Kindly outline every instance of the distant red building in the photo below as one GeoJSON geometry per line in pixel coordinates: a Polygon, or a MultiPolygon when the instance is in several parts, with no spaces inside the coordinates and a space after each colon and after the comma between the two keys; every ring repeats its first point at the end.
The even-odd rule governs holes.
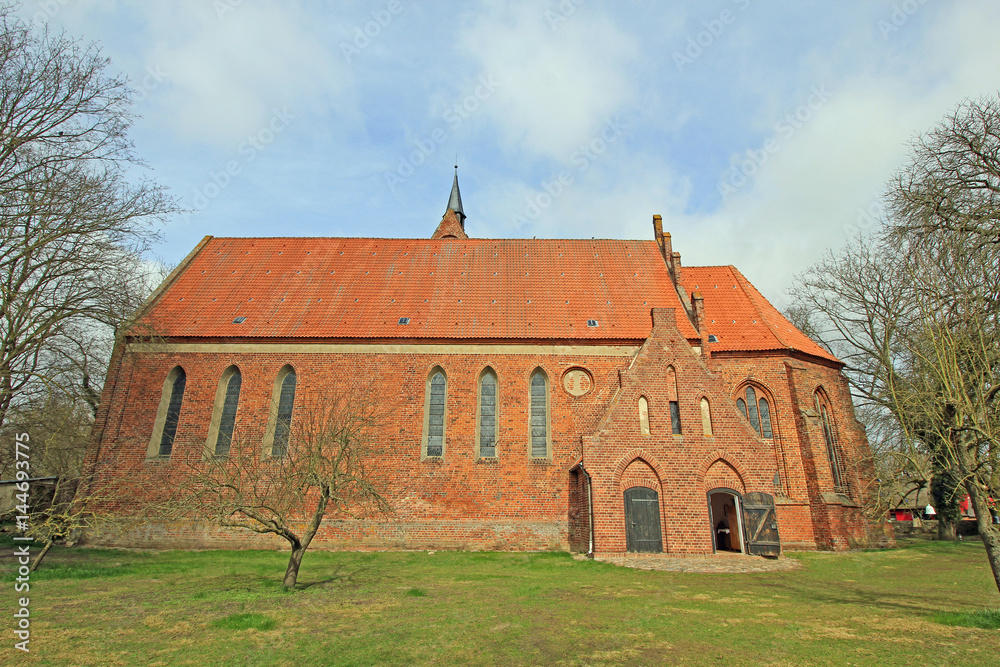
{"type": "MultiPolygon", "coordinates": [[[[359,375],[373,379],[395,415],[383,434],[391,452],[381,464],[399,472],[386,492],[397,514],[386,521],[328,520],[316,543],[345,548],[567,549],[607,553],[641,550],[703,555],[720,548],[776,555],[779,548],[842,549],[867,542],[860,504],[871,480],[868,445],[855,420],[842,363],[797,330],[732,266],[684,267],[656,215],[652,241],[468,239],[456,179],[448,209],[431,239],[313,238],[204,238],[150,299],[131,338],[115,354],[106,380],[91,457],[100,479],[131,479],[138,496],[163,468],[224,453],[234,429],[256,434],[265,455],[282,455],[289,428],[332,378],[359,375]]],[[[122,541],[132,544],[191,546],[260,543],[261,537],[184,524],[146,528],[122,541]]]]}

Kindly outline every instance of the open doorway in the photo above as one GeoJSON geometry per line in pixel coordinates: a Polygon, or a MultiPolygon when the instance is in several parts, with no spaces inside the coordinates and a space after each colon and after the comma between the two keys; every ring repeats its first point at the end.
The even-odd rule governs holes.
{"type": "Polygon", "coordinates": [[[716,552],[731,552],[744,553],[742,515],[740,504],[740,494],[732,489],[720,489],[709,491],[708,496],[709,510],[712,529],[713,543],[716,552]]]}

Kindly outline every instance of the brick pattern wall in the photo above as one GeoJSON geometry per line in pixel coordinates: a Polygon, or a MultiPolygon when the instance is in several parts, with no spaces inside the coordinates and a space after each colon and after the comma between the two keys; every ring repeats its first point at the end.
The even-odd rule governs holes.
{"type": "MultiPolygon", "coordinates": [[[[329,516],[314,544],[340,548],[434,548],[587,551],[592,525],[597,553],[625,552],[624,491],[640,485],[658,492],[665,552],[700,555],[714,550],[706,492],[720,487],[773,494],[784,548],[841,549],[865,543],[866,527],[859,508],[871,476],[867,444],[854,419],[846,382],[836,367],[785,354],[698,355],[677,329],[672,310],[653,311],[653,331],[634,357],[593,353],[497,354],[488,350],[466,354],[409,354],[404,345],[392,354],[337,353],[257,352],[218,351],[191,353],[118,349],[113,357],[88,459],[98,482],[127,479],[136,500],[163,488],[163,480],[201,462],[219,380],[226,367],[237,364],[244,378],[235,430],[259,445],[265,433],[275,379],[280,369],[290,363],[297,372],[295,415],[320,399],[326,385],[352,378],[370,378],[377,399],[394,407],[384,428],[377,470],[395,512],[390,518],[361,520],[329,516]],[[183,366],[188,378],[171,460],[147,462],[146,453],[167,374],[177,365],[183,366]],[[488,365],[499,379],[497,459],[475,460],[477,379],[488,365]],[[427,378],[435,366],[448,374],[444,458],[421,458],[427,378]],[[548,375],[552,454],[546,459],[531,459],[529,436],[529,378],[538,367],[548,375]],[[817,387],[823,388],[833,408],[839,441],[846,456],[850,497],[835,494],[821,425],[812,402],[817,387]],[[774,438],[762,440],[735,407],[735,396],[748,381],[770,402],[774,438]],[[593,390],[579,398],[563,390],[561,379],[566,370],[585,367],[593,378],[593,390]],[[672,435],[669,401],[678,400],[683,433],[672,435]],[[705,397],[711,406],[712,434],[704,434],[700,404],[705,397]],[[640,396],[648,403],[649,435],[641,433],[638,406],[640,396]],[[573,467],[582,460],[592,479],[593,518],[590,513],[587,475],[573,467]]],[[[143,526],[124,537],[102,539],[118,544],[172,546],[281,546],[280,539],[186,522],[143,526]]]]}
{"type": "MultiPolygon", "coordinates": [[[[336,521],[326,524],[317,539],[352,547],[405,546],[420,548],[570,549],[568,521],[572,487],[570,469],[580,458],[579,432],[591,432],[616,385],[619,369],[630,360],[624,356],[593,356],[471,355],[365,354],[145,353],[126,351],[116,362],[102,404],[96,445],[90,454],[100,479],[128,478],[137,498],[163,487],[163,478],[182,473],[185,465],[200,465],[220,376],[235,363],[244,377],[235,429],[260,447],[265,431],[277,371],[289,363],[297,370],[296,415],[320,398],[328,383],[355,377],[372,378],[376,398],[394,406],[381,431],[384,436],[376,468],[385,485],[383,491],[395,510],[394,517],[379,521],[336,521]],[[184,368],[188,378],[170,461],[147,461],[146,454],[167,373],[178,364],[184,368]],[[427,375],[434,366],[443,368],[448,378],[444,457],[421,459],[427,375]],[[499,380],[497,459],[475,459],[477,379],[485,366],[493,368],[499,380]],[[551,456],[547,459],[531,458],[529,435],[529,377],[539,367],[550,377],[551,456]],[[561,389],[561,374],[574,367],[585,367],[595,379],[590,393],[578,398],[561,389]]],[[[180,539],[172,528],[160,528],[156,541],[180,539]]],[[[253,536],[237,533],[228,543],[257,541],[253,536]]]]}

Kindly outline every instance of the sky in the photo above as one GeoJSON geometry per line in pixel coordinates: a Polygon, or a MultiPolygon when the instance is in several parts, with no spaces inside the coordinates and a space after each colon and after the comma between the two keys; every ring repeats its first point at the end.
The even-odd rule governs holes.
{"type": "Polygon", "coordinates": [[[652,215],[661,214],[685,265],[735,265],[780,309],[795,276],[877,219],[884,184],[907,162],[910,141],[933,127],[964,99],[995,95],[1000,87],[1000,4],[994,0],[724,0],[338,1],[280,0],[23,0],[20,13],[26,20],[98,45],[109,60],[108,71],[131,79],[138,118],[130,132],[137,153],[149,167],[140,172],[166,186],[184,210],[166,223],[155,254],[168,264],[177,264],[203,236],[324,236],[429,238],[445,211],[457,158],[468,235],[483,238],[653,238],[652,215]]]}

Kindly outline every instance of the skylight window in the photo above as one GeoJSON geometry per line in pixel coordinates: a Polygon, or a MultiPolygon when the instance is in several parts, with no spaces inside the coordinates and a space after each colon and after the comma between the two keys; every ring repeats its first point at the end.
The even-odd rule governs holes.
{"type": "Polygon", "coordinates": [[[598,320],[594,319],[588,319],[587,322],[587,326],[591,328],[595,328],[599,326],[598,320]]]}
{"type": "Polygon", "coordinates": [[[233,323],[240,324],[246,321],[247,318],[244,316],[237,316],[233,321],[233,323]]]}
{"type": "Polygon", "coordinates": [[[718,339],[716,335],[709,334],[708,338],[708,342],[710,343],[714,343],[718,342],[718,339]]]}
{"type": "Polygon", "coordinates": [[[410,318],[408,317],[400,317],[398,320],[398,325],[408,325],[410,322],[410,318]]]}

